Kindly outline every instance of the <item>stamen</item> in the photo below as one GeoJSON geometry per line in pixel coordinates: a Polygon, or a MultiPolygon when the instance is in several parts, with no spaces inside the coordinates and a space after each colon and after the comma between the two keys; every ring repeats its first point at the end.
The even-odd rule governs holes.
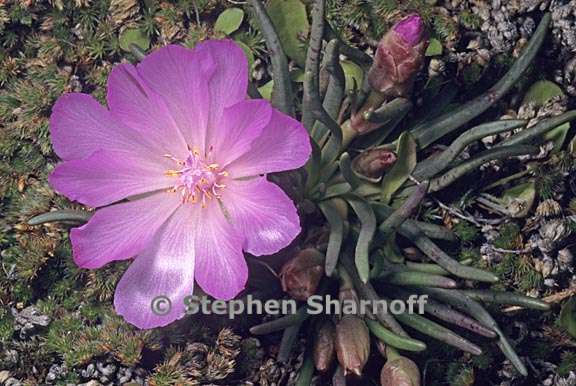
{"type": "Polygon", "coordinates": [[[182,171],[172,170],[167,170],[164,174],[167,176],[173,177],[178,176],[182,174],[182,171]]]}
{"type": "MultiPolygon", "coordinates": [[[[194,204],[200,201],[203,208],[207,206],[207,203],[215,197],[218,199],[222,198],[221,192],[226,186],[221,180],[229,174],[225,171],[220,171],[220,164],[211,161],[208,156],[204,158],[200,157],[200,152],[198,148],[188,145],[189,156],[184,160],[180,160],[169,154],[163,156],[174,161],[180,168],[167,170],[164,174],[170,177],[176,177],[175,185],[167,191],[172,192],[180,192],[182,203],[190,203],[194,204]]],[[[213,146],[209,146],[208,155],[213,151],[213,146]]]]}

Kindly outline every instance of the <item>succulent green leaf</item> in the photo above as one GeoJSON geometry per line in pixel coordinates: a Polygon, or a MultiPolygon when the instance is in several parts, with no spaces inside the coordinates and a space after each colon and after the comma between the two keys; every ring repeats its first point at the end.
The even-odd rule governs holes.
{"type": "Polygon", "coordinates": [[[268,5],[267,10],[276,30],[283,49],[287,56],[294,60],[299,66],[304,67],[306,55],[306,41],[308,38],[310,27],[305,5],[299,0],[272,0],[268,5]]]}
{"type": "Polygon", "coordinates": [[[566,139],[566,137],[570,129],[570,123],[566,123],[555,128],[543,135],[543,137],[546,142],[550,142],[550,141],[554,143],[554,150],[556,151],[560,150],[566,139]]]}
{"type": "MultiPolygon", "coordinates": [[[[542,106],[554,97],[565,96],[562,90],[556,83],[546,80],[542,80],[536,82],[532,85],[524,96],[523,103],[533,103],[537,106],[542,106]]],[[[554,148],[557,152],[562,146],[570,127],[570,123],[565,123],[555,128],[543,135],[543,139],[546,141],[552,141],[554,144],[554,148]]]]}
{"type": "Polygon", "coordinates": [[[502,197],[507,204],[511,204],[514,200],[520,203],[522,208],[520,211],[513,213],[513,217],[521,218],[527,216],[530,210],[533,205],[536,198],[536,187],[534,181],[530,181],[525,183],[520,184],[505,191],[502,197]]]}
{"type": "Polygon", "coordinates": [[[298,377],[295,386],[309,386],[312,382],[312,378],[314,374],[314,362],[312,352],[308,352],[305,357],[305,359],[299,371],[298,377]]]}
{"type": "Polygon", "coordinates": [[[352,164],[350,156],[346,151],[341,156],[339,162],[339,167],[342,174],[344,178],[350,185],[352,189],[356,189],[362,182],[358,177],[352,170],[352,164]]]}
{"type": "Polygon", "coordinates": [[[339,213],[333,201],[324,201],[319,204],[319,207],[326,218],[330,226],[330,232],[325,261],[325,271],[327,276],[331,276],[337,265],[344,236],[344,222],[339,213]]]}
{"type": "Polygon", "coordinates": [[[235,40],[235,42],[244,52],[248,60],[248,63],[249,73],[252,68],[255,59],[253,53],[249,46],[247,46],[244,42],[237,40],[235,40]]]}
{"type": "Polygon", "coordinates": [[[369,329],[378,339],[387,344],[402,350],[420,352],[418,351],[423,351],[427,348],[425,343],[411,338],[398,335],[384,327],[382,324],[377,321],[366,319],[366,322],[369,329]]]}
{"type": "Polygon", "coordinates": [[[437,56],[442,55],[443,49],[441,42],[437,39],[432,38],[434,39],[430,39],[428,47],[425,53],[425,56],[431,57],[432,56],[437,56]]]}
{"type": "Polygon", "coordinates": [[[87,222],[92,217],[93,213],[84,211],[76,210],[59,210],[45,213],[35,216],[27,221],[29,225],[39,225],[47,223],[56,222],[66,222],[83,224],[87,222]]]}
{"type": "Polygon", "coordinates": [[[559,96],[563,96],[564,94],[562,90],[558,85],[553,82],[545,80],[541,80],[534,83],[525,94],[523,101],[524,104],[529,103],[533,103],[538,106],[544,105],[548,101],[553,98],[559,96]]]}
{"type": "Polygon", "coordinates": [[[345,88],[346,92],[350,92],[358,89],[362,86],[364,77],[364,73],[361,67],[355,63],[349,60],[342,60],[340,63],[345,76],[345,88]]]}
{"type": "Polygon", "coordinates": [[[150,41],[146,34],[141,30],[137,28],[128,28],[121,33],[119,37],[119,44],[122,50],[127,52],[131,52],[130,44],[133,44],[145,51],[149,49],[150,45],[150,41]]]}
{"type": "Polygon", "coordinates": [[[384,204],[388,204],[391,200],[394,194],[406,181],[416,166],[417,160],[417,145],[413,137],[409,132],[405,132],[400,136],[397,147],[397,160],[393,167],[385,174],[382,180],[382,184],[381,199],[384,204]]]}
{"type": "Polygon", "coordinates": [[[290,77],[293,82],[299,83],[303,83],[305,80],[305,75],[304,70],[297,68],[294,69],[294,70],[290,72],[290,77]]]}
{"type": "Polygon", "coordinates": [[[214,26],[214,30],[229,35],[236,31],[240,26],[244,18],[244,11],[239,8],[228,8],[221,13],[218,17],[216,21],[214,26]]]}
{"type": "Polygon", "coordinates": [[[262,86],[258,88],[258,90],[264,99],[271,100],[272,95],[272,91],[274,83],[272,79],[262,86]]]}
{"type": "Polygon", "coordinates": [[[561,326],[572,336],[576,338],[576,297],[572,296],[563,306],[561,310],[560,317],[559,321],[561,326]]]}
{"type": "Polygon", "coordinates": [[[356,214],[361,223],[355,251],[355,263],[359,276],[363,283],[367,283],[370,276],[370,270],[369,259],[370,245],[374,236],[377,226],[377,221],[374,212],[369,204],[361,198],[351,195],[346,199],[356,214]]]}

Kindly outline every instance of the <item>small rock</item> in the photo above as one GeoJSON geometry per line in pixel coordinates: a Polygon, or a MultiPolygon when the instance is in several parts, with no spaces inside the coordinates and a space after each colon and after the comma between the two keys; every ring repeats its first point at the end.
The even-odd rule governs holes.
{"type": "Polygon", "coordinates": [[[15,378],[11,377],[4,382],[4,386],[23,386],[22,382],[15,378]]]}
{"type": "Polygon", "coordinates": [[[4,383],[6,380],[10,378],[10,372],[5,370],[1,371],[0,372],[0,384],[4,383]]]}

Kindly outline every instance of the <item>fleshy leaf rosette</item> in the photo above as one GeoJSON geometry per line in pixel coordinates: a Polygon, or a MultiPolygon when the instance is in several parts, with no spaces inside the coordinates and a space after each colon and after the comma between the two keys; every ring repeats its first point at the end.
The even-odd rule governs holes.
{"type": "Polygon", "coordinates": [[[304,165],[311,151],[308,134],[300,123],[275,109],[264,99],[247,99],[248,63],[242,49],[230,40],[200,42],[193,51],[177,45],[168,45],[145,57],[138,65],[122,64],[115,66],[108,79],[107,109],[87,94],[71,93],[62,95],[53,108],[50,124],[53,147],[62,160],[48,179],[57,192],[89,206],[99,208],[87,224],[71,231],[74,260],[79,267],[96,269],[112,261],[136,257],[117,285],[114,302],[116,311],[136,327],[147,328],[167,325],[185,314],[185,297],[192,294],[194,281],[207,293],[219,299],[231,299],[245,287],[248,271],[243,251],[256,255],[273,254],[289,244],[301,232],[299,218],[294,204],[280,188],[266,179],[266,173],[295,169],[304,165]],[[159,316],[151,311],[151,302],[157,296],[167,296],[173,305],[168,313],[159,316]]]}
{"type": "Polygon", "coordinates": [[[406,17],[394,25],[382,38],[378,44],[373,63],[368,73],[368,80],[372,89],[388,97],[404,97],[409,96],[417,73],[421,70],[423,64],[424,56],[428,43],[427,35],[422,18],[417,13],[406,17]]]}

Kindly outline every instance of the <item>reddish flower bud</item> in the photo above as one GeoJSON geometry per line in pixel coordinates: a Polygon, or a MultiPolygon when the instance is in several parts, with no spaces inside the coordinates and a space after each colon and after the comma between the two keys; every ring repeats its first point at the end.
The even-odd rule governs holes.
{"type": "Polygon", "coordinates": [[[315,293],[319,282],[323,275],[324,269],[324,256],[318,251],[312,248],[308,248],[301,251],[284,265],[280,273],[280,277],[283,290],[296,300],[305,301],[315,293]]]}
{"type": "Polygon", "coordinates": [[[399,356],[394,359],[388,360],[382,369],[381,374],[381,386],[420,386],[421,384],[420,372],[416,364],[411,360],[403,356],[399,356]]]}
{"type": "Polygon", "coordinates": [[[317,333],[314,344],[313,355],[315,367],[320,372],[327,372],[331,366],[335,356],[335,327],[331,320],[326,320],[320,327],[317,333]]]}
{"type": "Polygon", "coordinates": [[[368,178],[375,179],[380,178],[386,170],[393,166],[397,159],[396,154],[390,150],[379,148],[373,148],[364,151],[357,157],[353,161],[352,167],[355,172],[360,175],[368,178]]]}
{"type": "Polygon", "coordinates": [[[369,356],[370,350],[370,342],[369,331],[365,323],[360,317],[353,315],[344,315],[336,326],[336,352],[338,361],[344,370],[344,374],[352,373],[360,376],[369,356]]]}
{"type": "Polygon", "coordinates": [[[390,97],[403,97],[408,96],[412,88],[417,73],[421,70],[428,42],[422,18],[415,14],[407,17],[396,24],[380,41],[377,48],[373,64],[368,73],[368,80],[371,87],[376,91],[390,97]]]}

